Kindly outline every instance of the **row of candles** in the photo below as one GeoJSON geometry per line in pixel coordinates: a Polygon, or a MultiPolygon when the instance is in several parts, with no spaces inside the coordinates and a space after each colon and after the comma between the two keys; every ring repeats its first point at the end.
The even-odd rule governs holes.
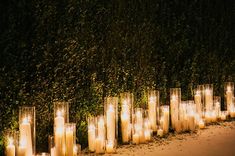
{"type": "MultiPolygon", "coordinates": [[[[153,134],[157,134],[160,138],[169,132],[170,123],[175,132],[194,131],[197,127],[204,128],[206,123],[214,122],[218,120],[226,120],[227,116],[235,117],[234,84],[235,83],[229,82],[225,84],[225,97],[226,111],[221,111],[221,98],[217,96],[213,96],[213,85],[198,85],[194,92],[194,100],[181,101],[181,88],[170,88],[170,105],[160,105],[159,95],[159,91],[155,90],[148,91],[147,98],[147,108],[134,108],[134,98],[132,93],[126,92],[120,94],[120,98],[116,97],[106,97],[104,100],[104,113],[100,115],[88,117],[88,148],[90,152],[94,152],[98,154],[103,153],[115,153],[116,151],[118,134],[118,118],[120,118],[121,139],[124,144],[131,143],[135,144],[144,143],[151,141],[153,134]],[[121,107],[120,113],[118,113],[118,106],[119,102],[121,107]]],[[[49,153],[43,153],[40,155],[45,156],[49,155],[54,156],[76,156],[81,147],[79,144],[76,144],[76,123],[69,123],[69,107],[68,102],[54,102],[54,135],[49,137],[49,153]]],[[[35,137],[36,133],[35,107],[20,107],[19,112],[19,131],[6,131],[4,134],[5,152],[6,156],[31,156],[36,155],[36,141],[35,137]]]]}
{"type": "Polygon", "coordinates": [[[69,106],[68,102],[54,102],[54,135],[48,137],[49,145],[49,153],[44,152],[36,154],[36,141],[35,137],[36,133],[35,122],[35,107],[20,107],[19,112],[19,131],[9,130],[4,131],[5,154],[7,156],[77,156],[82,147],[78,144],[76,144],[76,123],[69,123],[69,106]]]}
{"type": "Polygon", "coordinates": [[[147,108],[134,108],[133,94],[128,92],[120,94],[120,99],[118,100],[118,97],[109,97],[105,98],[104,109],[104,114],[97,116],[92,116],[88,118],[88,144],[90,152],[94,152],[98,154],[103,153],[115,153],[117,144],[118,129],[117,125],[118,117],[117,105],[119,100],[121,108],[119,115],[120,119],[121,138],[123,143],[131,143],[136,144],[150,142],[153,134],[157,134],[160,138],[169,132],[170,123],[171,121],[171,126],[176,132],[195,131],[196,128],[205,128],[206,124],[220,120],[226,120],[227,116],[235,117],[234,83],[230,82],[225,83],[225,97],[226,111],[221,111],[221,97],[213,95],[213,84],[199,85],[194,89],[194,100],[181,101],[181,88],[170,88],[170,106],[166,105],[160,105],[159,96],[159,91],[153,90],[148,91],[147,98],[147,108]]]}

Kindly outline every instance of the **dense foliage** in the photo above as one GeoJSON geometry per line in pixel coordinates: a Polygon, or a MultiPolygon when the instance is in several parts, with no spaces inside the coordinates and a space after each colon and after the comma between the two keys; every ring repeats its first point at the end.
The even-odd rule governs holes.
{"type": "MultiPolygon", "coordinates": [[[[138,98],[136,105],[143,105],[144,91],[148,88],[155,88],[161,90],[161,103],[168,103],[169,87],[181,87],[184,100],[192,97],[192,90],[195,85],[205,83],[214,83],[215,94],[223,96],[223,82],[235,80],[234,38],[234,11],[235,5],[233,0],[190,0],[145,0],[133,1],[119,0],[109,1],[87,0],[8,0],[1,1],[0,8],[0,126],[1,131],[7,128],[18,129],[18,107],[24,105],[35,105],[37,113],[37,150],[47,150],[47,136],[53,133],[53,103],[55,99],[70,101],[70,121],[77,122],[77,140],[85,147],[87,143],[86,138],[86,115],[101,113],[103,98],[108,95],[115,95],[124,91],[133,91],[138,98]]],[[[2,134],[0,141],[2,145],[2,134]]]]}

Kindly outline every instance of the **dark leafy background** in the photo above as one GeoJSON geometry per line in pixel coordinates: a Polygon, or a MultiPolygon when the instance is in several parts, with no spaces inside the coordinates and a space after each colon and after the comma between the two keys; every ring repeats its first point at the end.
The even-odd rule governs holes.
{"type": "MultiPolygon", "coordinates": [[[[104,97],[108,95],[115,95],[124,91],[133,91],[137,99],[135,105],[142,105],[144,101],[145,90],[149,88],[158,88],[161,92],[161,104],[168,104],[169,87],[181,87],[183,100],[192,98],[192,90],[195,85],[205,83],[213,83],[215,94],[223,96],[223,85],[225,81],[235,81],[234,36],[235,0],[142,0],[135,1],[117,0],[112,1],[84,0],[8,0],[0,2],[0,127],[1,133],[5,128],[18,129],[18,107],[24,105],[32,105],[36,107],[37,131],[37,151],[47,150],[47,136],[53,133],[53,99],[70,101],[70,121],[77,123],[77,140],[85,148],[87,144],[86,123],[86,115],[97,114],[102,111],[102,102],[104,97]]],[[[2,153],[2,133],[0,139],[0,150],[2,153]]]]}

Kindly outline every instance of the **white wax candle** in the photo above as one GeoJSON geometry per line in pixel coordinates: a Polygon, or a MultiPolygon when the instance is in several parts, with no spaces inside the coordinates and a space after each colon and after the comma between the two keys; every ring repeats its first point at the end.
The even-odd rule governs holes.
{"type": "Polygon", "coordinates": [[[115,139],[115,123],[116,125],[115,118],[115,112],[114,107],[111,103],[108,107],[107,112],[106,119],[107,117],[107,139],[110,140],[114,141],[115,139]]]}
{"type": "Polygon", "coordinates": [[[140,140],[139,139],[139,135],[140,134],[136,133],[134,134],[133,135],[133,143],[135,144],[139,144],[140,140]]]}
{"type": "Polygon", "coordinates": [[[52,147],[50,150],[50,156],[55,156],[55,147],[52,147]]]}
{"type": "Polygon", "coordinates": [[[88,137],[89,151],[94,152],[95,150],[95,126],[93,123],[89,125],[88,130],[88,137]]]}
{"type": "Polygon", "coordinates": [[[65,148],[64,145],[65,141],[64,143],[65,139],[64,141],[64,127],[57,127],[55,131],[55,150],[56,156],[63,156],[65,152],[64,149],[65,148]]]}
{"type": "Polygon", "coordinates": [[[130,114],[129,116],[128,112],[122,112],[121,115],[121,121],[122,135],[122,141],[125,143],[129,141],[129,133],[130,119],[130,114]]]}
{"type": "Polygon", "coordinates": [[[18,156],[26,156],[26,146],[21,146],[21,144],[18,148],[18,156]]]}
{"type": "Polygon", "coordinates": [[[15,156],[15,145],[13,143],[13,139],[11,138],[9,138],[9,143],[6,148],[6,156],[15,156]]]}
{"type": "Polygon", "coordinates": [[[164,117],[163,122],[164,120],[163,125],[163,130],[165,134],[168,133],[169,129],[169,111],[168,110],[164,110],[164,117]]]}
{"type": "Polygon", "coordinates": [[[194,131],[195,129],[195,120],[194,116],[190,116],[188,117],[189,125],[189,130],[194,131]]]}
{"type": "Polygon", "coordinates": [[[98,154],[104,153],[104,146],[103,142],[104,144],[103,140],[104,139],[102,139],[98,137],[97,139],[96,137],[95,144],[95,152],[98,154]]]}
{"type": "Polygon", "coordinates": [[[224,120],[222,121],[226,120],[226,114],[221,113],[221,120],[224,120]]]}
{"type": "Polygon", "coordinates": [[[206,89],[205,92],[205,99],[206,111],[211,111],[213,104],[213,97],[212,90],[208,89],[206,89]]]}
{"type": "Polygon", "coordinates": [[[106,152],[109,153],[114,153],[114,147],[113,142],[109,142],[108,140],[108,143],[106,145],[106,152]]]}
{"type": "Polygon", "coordinates": [[[73,156],[73,152],[74,140],[73,130],[69,128],[66,128],[66,136],[65,134],[66,138],[66,156],[73,156]]]}
{"type": "Polygon", "coordinates": [[[144,136],[146,141],[150,141],[151,139],[151,131],[149,130],[145,130],[144,132],[144,136]]]}
{"type": "MultiPolygon", "coordinates": [[[[230,108],[230,106],[232,103],[232,99],[233,95],[232,91],[231,86],[227,86],[226,97],[227,108],[230,108]]],[[[230,110],[229,111],[230,113],[230,110]]]]}
{"type": "Polygon", "coordinates": [[[199,128],[201,129],[205,128],[205,124],[203,120],[200,120],[198,124],[199,128]]]}
{"type": "Polygon", "coordinates": [[[175,95],[172,95],[170,102],[171,110],[171,115],[172,127],[175,128],[176,128],[177,124],[176,126],[176,122],[178,121],[178,108],[179,104],[177,99],[179,98],[175,95]]]}
{"type": "Polygon", "coordinates": [[[20,139],[24,141],[25,141],[26,145],[26,156],[32,156],[33,154],[32,138],[31,127],[31,126],[28,120],[29,117],[25,117],[23,120],[23,121],[20,125],[20,139]]]}
{"type": "Polygon", "coordinates": [[[64,127],[65,120],[63,116],[62,117],[62,112],[61,111],[57,111],[57,115],[54,120],[55,127],[64,127]]]}
{"type": "Polygon", "coordinates": [[[153,131],[156,131],[157,129],[157,121],[156,123],[157,119],[157,115],[156,110],[157,112],[156,108],[157,110],[156,105],[156,97],[150,97],[148,105],[148,109],[150,124],[153,131]]]}
{"type": "Polygon", "coordinates": [[[163,133],[164,135],[163,130],[164,129],[158,129],[157,134],[159,137],[163,137],[163,133]]]}
{"type": "Polygon", "coordinates": [[[197,91],[194,97],[194,100],[196,105],[196,109],[197,113],[201,116],[201,109],[202,111],[201,104],[201,96],[199,92],[200,91],[197,91]]]}

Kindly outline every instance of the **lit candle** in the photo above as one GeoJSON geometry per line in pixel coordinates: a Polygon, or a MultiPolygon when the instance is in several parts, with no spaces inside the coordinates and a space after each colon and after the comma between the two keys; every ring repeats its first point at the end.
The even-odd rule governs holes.
{"type": "Polygon", "coordinates": [[[32,137],[31,130],[31,126],[29,122],[30,117],[26,117],[22,120],[24,121],[20,124],[20,139],[24,141],[25,141],[26,145],[26,156],[32,156],[33,154],[32,147],[33,149],[32,144],[32,137]]]}
{"type": "Polygon", "coordinates": [[[73,150],[74,142],[73,129],[71,127],[67,127],[66,130],[66,136],[65,134],[66,138],[66,156],[73,156],[73,150]]]}
{"type": "Polygon", "coordinates": [[[144,131],[144,136],[146,141],[150,141],[151,139],[151,131],[148,129],[144,131]]]}
{"type": "Polygon", "coordinates": [[[211,111],[212,109],[213,103],[213,99],[212,90],[208,88],[206,89],[205,90],[205,99],[206,111],[211,111]]]}
{"type": "Polygon", "coordinates": [[[205,128],[205,124],[203,120],[201,119],[198,124],[199,128],[201,129],[205,128]]]}
{"type": "MultiPolygon", "coordinates": [[[[232,103],[232,99],[233,95],[232,91],[231,86],[227,86],[226,94],[226,98],[227,108],[231,108],[229,107],[232,103]]],[[[230,113],[230,110],[229,111],[230,113]]]]}
{"type": "Polygon", "coordinates": [[[58,156],[63,156],[65,152],[65,144],[64,146],[65,137],[64,126],[65,120],[63,116],[62,115],[63,109],[62,111],[58,110],[56,114],[56,116],[54,120],[55,124],[55,138],[54,136],[55,140],[55,155],[58,156]]]}
{"type": "Polygon", "coordinates": [[[112,141],[108,141],[106,145],[106,152],[109,153],[114,153],[114,145],[112,141]]]}
{"type": "Polygon", "coordinates": [[[178,108],[179,104],[177,99],[178,99],[176,95],[172,95],[171,98],[170,103],[171,109],[171,113],[172,127],[175,128],[178,126],[176,125],[178,120],[178,108]]]}
{"type": "Polygon", "coordinates": [[[26,141],[25,140],[21,140],[20,143],[19,147],[18,148],[17,156],[26,156],[26,141]]]}
{"type": "Polygon", "coordinates": [[[157,134],[159,137],[163,137],[163,133],[164,135],[163,130],[164,129],[158,129],[157,134]]]}
{"type": "Polygon", "coordinates": [[[95,141],[95,151],[97,154],[104,153],[104,148],[102,147],[104,147],[103,143],[103,139],[98,137],[97,137],[95,141]]]}
{"type": "Polygon", "coordinates": [[[9,143],[6,148],[6,156],[15,156],[15,145],[13,143],[13,138],[8,138],[8,141],[9,143]]]}
{"type": "Polygon", "coordinates": [[[57,116],[55,118],[54,123],[55,121],[55,126],[58,127],[64,127],[65,120],[63,116],[62,115],[62,111],[58,110],[57,112],[57,116]]]}
{"type": "Polygon", "coordinates": [[[128,142],[129,140],[129,132],[130,118],[130,114],[129,116],[128,112],[124,112],[124,110],[121,114],[121,118],[122,124],[121,126],[122,130],[122,141],[124,142],[128,142]]]}
{"type": "Polygon", "coordinates": [[[164,116],[163,121],[164,121],[163,124],[163,130],[165,134],[168,133],[169,129],[169,107],[165,108],[164,109],[164,114],[163,118],[164,116]]]}
{"type": "Polygon", "coordinates": [[[222,111],[221,113],[221,117],[220,117],[222,121],[226,120],[226,117],[227,115],[225,111],[222,111]]]}
{"type": "Polygon", "coordinates": [[[114,106],[111,104],[109,104],[107,111],[107,117],[106,115],[107,121],[107,139],[111,141],[114,141],[115,139],[115,123],[116,125],[115,118],[115,113],[114,106]]]}
{"type": "Polygon", "coordinates": [[[194,99],[196,106],[197,113],[201,116],[201,98],[200,91],[196,91],[196,94],[194,95],[194,99]]]}
{"type": "Polygon", "coordinates": [[[92,122],[88,127],[88,138],[89,150],[92,152],[96,151],[95,150],[95,126],[92,122]]]}
{"type": "Polygon", "coordinates": [[[136,134],[133,134],[133,143],[135,144],[139,144],[140,142],[139,138],[139,134],[138,133],[134,133],[136,134]]]}
{"type": "Polygon", "coordinates": [[[50,150],[50,154],[51,156],[55,156],[55,147],[52,147],[50,150]]]}
{"type": "Polygon", "coordinates": [[[149,118],[152,130],[155,131],[157,130],[157,124],[156,119],[157,121],[157,117],[156,108],[157,110],[156,105],[156,97],[154,96],[152,96],[149,98],[148,107],[149,118]]]}

